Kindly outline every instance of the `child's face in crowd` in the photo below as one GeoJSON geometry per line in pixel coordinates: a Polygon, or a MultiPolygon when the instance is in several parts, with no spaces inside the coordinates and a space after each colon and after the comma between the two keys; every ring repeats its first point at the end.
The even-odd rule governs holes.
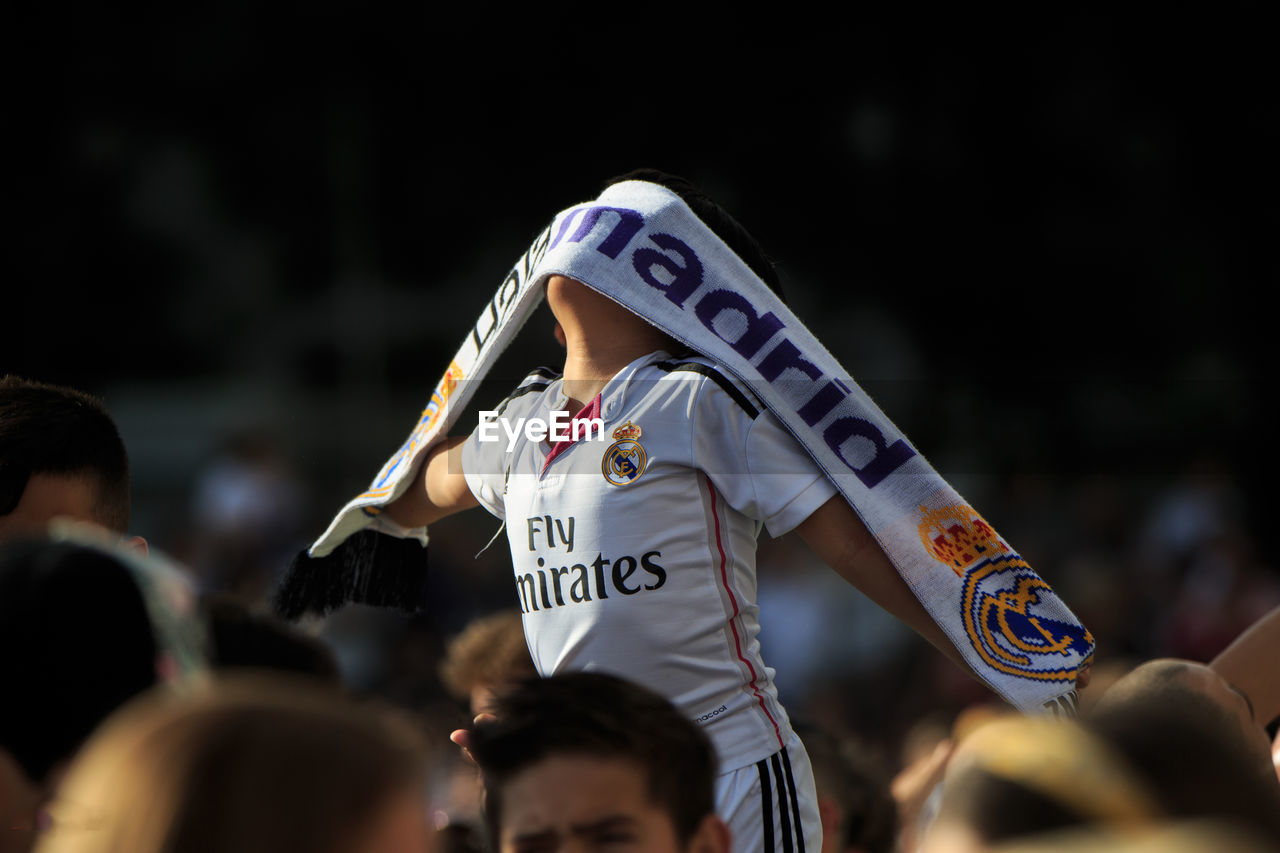
{"type": "Polygon", "coordinates": [[[626,760],[573,755],[553,755],[517,774],[503,789],[500,840],[500,853],[665,853],[715,848],[698,846],[701,833],[687,846],[680,845],[671,815],[651,799],[643,769],[626,760]]]}

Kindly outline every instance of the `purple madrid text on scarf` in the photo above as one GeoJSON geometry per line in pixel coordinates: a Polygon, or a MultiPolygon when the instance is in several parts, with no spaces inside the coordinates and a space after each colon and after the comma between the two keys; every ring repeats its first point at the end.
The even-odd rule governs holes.
{"type": "MultiPolygon", "coordinates": [[[[753,360],[786,326],[773,312],[760,313],[746,296],[736,291],[720,288],[704,294],[693,306],[685,304],[703,282],[703,264],[694,249],[672,234],[651,233],[646,236],[657,249],[641,245],[631,253],[631,266],[644,283],[662,292],[668,301],[682,309],[691,308],[699,322],[753,365],[763,379],[776,386],[787,369],[803,374],[815,389],[796,413],[811,428],[831,414],[852,392],[836,378],[828,377],[785,336],[757,362],[753,360]],[[745,319],[745,330],[732,341],[715,328],[715,319],[728,310],[745,319]],[[653,274],[657,267],[670,279],[666,283],[653,274]]],[[[866,419],[849,414],[833,420],[821,434],[824,442],[867,488],[873,488],[917,454],[903,438],[888,443],[881,429],[866,419]],[[859,467],[846,458],[842,450],[844,443],[855,436],[867,440],[874,450],[871,458],[859,467]]],[[[643,215],[635,210],[599,205],[579,208],[568,212],[549,248],[564,242],[579,243],[595,231],[605,214],[613,214],[618,219],[595,249],[615,261],[645,225],[643,215]],[[565,241],[565,235],[582,213],[578,228],[565,241]]]]}

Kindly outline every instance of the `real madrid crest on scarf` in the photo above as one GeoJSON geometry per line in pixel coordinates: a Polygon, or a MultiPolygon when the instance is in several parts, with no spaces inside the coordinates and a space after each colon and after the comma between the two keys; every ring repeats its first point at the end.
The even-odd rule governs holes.
{"type": "Polygon", "coordinates": [[[612,436],[616,441],[605,451],[602,463],[602,469],[605,479],[613,485],[620,486],[626,485],[637,479],[644,471],[647,465],[647,454],[639,440],[642,433],[641,428],[628,421],[614,430],[612,436]]]}
{"type": "Polygon", "coordinates": [[[933,558],[950,567],[962,580],[962,617],[964,630],[974,650],[988,666],[1007,675],[1034,680],[1071,682],[1075,677],[1077,656],[1090,657],[1094,638],[1081,624],[1054,618],[1052,607],[1062,607],[1055,593],[974,509],[966,504],[930,510],[922,506],[923,516],[919,526],[920,541],[933,558]]]}

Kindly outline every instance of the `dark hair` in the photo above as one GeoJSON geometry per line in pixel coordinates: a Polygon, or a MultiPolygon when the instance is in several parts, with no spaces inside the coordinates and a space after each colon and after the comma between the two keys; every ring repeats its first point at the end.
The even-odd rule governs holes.
{"type": "Polygon", "coordinates": [[[963,816],[966,823],[988,846],[1017,839],[1090,823],[1090,818],[1075,811],[1065,804],[1015,781],[1002,778],[984,769],[972,768],[958,777],[948,792],[950,800],[947,806],[949,812],[963,816]]]}
{"type": "Polygon", "coordinates": [[[214,595],[204,599],[201,605],[208,627],[210,665],[216,670],[255,669],[297,673],[340,685],[341,677],[333,653],[324,643],[283,622],[268,615],[256,613],[229,597],[214,595]]]}
{"type": "Polygon", "coordinates": [[[116,426],[101,401],[78,390],[35,382],[10,375],[0,378],[0,515],[7,515],[17,506],[31,476],[36,474],[89,475],[97,479],[96,515],[99,522],[112,530],[123,532],[127,529],[130,515],[129,472],[127,454],[116,426]]]}
{"type": "Polygon", "coordinates": [[[854,848],[872,853],[889,853],[896,849],[898,834],[898,814],[886,774],[877,766],[864,746],[848,740],[841,740],[814,726],[793,722],[793,729],[805,745],[813,772],[818,795],[831,801],[840,809],[841,821],[837,832],[841,849],[854,848]]]}
{"type": "Polygon", "coordinates": [[[1159,816],[1159,810],[1140,781],[1121,758],[1089,732],[1072,721],[1047,717],[1010,716],[985,723],[966,735],[949,761],[937,818],[938,823],[965,826],[988,845],[1074,826],[1093,825],[1118,829],[1146,824],[1159,816]]]}
{"type": "Polygon", "coordinates": [[[785,297],[778,272],[762,248],[746,229],[718,204],[685,178],[668,174],[657,169],[641,168],[610,179],[606,182],[605,188],[626,181],[642,181],[661,185],[672,191],[683,200],[700,220],[733,250],[770,288],[785,304],[785,297]]]}
{"type": "Polygon", "coordinates": [[[1172,818],[1200,817],[1223,819],[1260,830],[1280,840],[1280,789],[1267,756],[1250,747],[1233,716],[1213,699],[1191,686],[1184,677],[1192,666],[1179,660],[1149,662],[1141,668],[1140,682],[1124,691],[1114,688],[1098,703],[1088,720],[1089,727],[1131,763],[1172,818]]]}
{"type": "Polygon", "coordinates": [[[0,746],[9,752],[33,782],[40,783],[55,764],[70,757],[94,728],[125,701],[156,683],[157,645],[141,593],[128,569],[107,553],[81,545],[40,540],[17,540],[0,545],[0,664],[4,672],[4,700],[0,702],[0,746]]]}
{"type": "Polygon", "coordinates": [[[535,671],[529,655],[520,613],[514,610],[503,610],[474,620],[458,635],[448,642],[440,669],[441,682],[455,698],[466,701],[476,686],[499,686],[509,681],[533,675],[535,671]]]}
{"type": "Polygon", "coordinates": [[[714,750],[705,733],[664,698],[645,688],[602,673],[572,673],[545,679],[529,679],[499,698],[496,721],[479,724],[472,733],[470,749],[484,776],[486,791],[486,822],[496,850],[499,837],[504,787],[524,770],[551,756],[567,755],[623,760],[633,763],[646,774],[649,796],[671,816],[678,839],[687,843],[703,819],[714,811],[713,783],[718,768],[714,750]]]}

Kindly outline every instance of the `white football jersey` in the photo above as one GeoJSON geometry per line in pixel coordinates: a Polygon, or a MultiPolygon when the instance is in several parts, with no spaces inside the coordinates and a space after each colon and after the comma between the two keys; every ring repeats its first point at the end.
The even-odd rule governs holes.
{"type": "Polygon", "coordinates": [[[700,357],[678,358],[659,351],[631,363],[609,382],[598,399],[603,432],[584,437],[554,454],[548,441],[510,435],[522,418],[549,421],[567,405],[558,376],[543,370],[530,375],[500,409],[507,425],[472,431],[461,457],[468,485],[482,505],[506,522],[518,599],[532,660],[544,676],[564,671],[601,670],[628,678],[663,694],[708,731],[719,753],[723,773],[775,754],[788,739],[790,726],[760,652],[756,597],[756,538],[763,524],[775,537],[792,529],[837,492],[803,448],[748,391],[700,357]]]}

